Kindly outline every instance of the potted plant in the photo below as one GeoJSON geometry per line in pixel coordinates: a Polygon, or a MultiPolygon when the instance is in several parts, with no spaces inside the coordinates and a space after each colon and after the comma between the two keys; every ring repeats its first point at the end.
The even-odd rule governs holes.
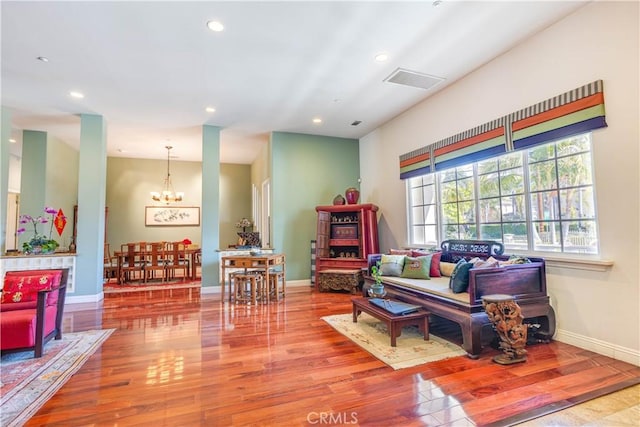
{"type": "Polygon", "coordinates": [[[382,297],[387,294],[384,290],[384,286],[382,283],[382,275],[380,269],[380,261],[377,261],[375,265],[371,266],[371,276],[374,280],[374,284],[370,288],[368,292],[370,296],[375,297],[382,297]]]}
{"type": "MultiPolygon", "coordinates": [[[[56,228],[62,229],[66,223],[66,217],[59,211],[54,208],[49,207],[45,207],[44,212],[50,215],[50,220],[43,216],[34,217],[25,214],[20,216],[19,220],[20,224],[31,224],[33,227],[33,236],[28,242],[24,242],[22,247],[25,254],[46,254],[53,253],[60,244],[51,238],[55,220],[61,221],[56,228]],[[47,236],[38,232],[38,224],[45,224],[50,223],[49,235],[47,236]]],[[[23,226],[17,230],[17,234],[23,234],[27,229],[23,226]]]]}

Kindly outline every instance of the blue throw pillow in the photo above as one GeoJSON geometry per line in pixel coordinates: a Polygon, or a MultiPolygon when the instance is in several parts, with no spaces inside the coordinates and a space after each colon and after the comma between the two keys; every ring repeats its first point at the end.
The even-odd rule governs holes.
{"type": "Polygon", "coordinates": [[[449,276],[449,288],[452,289],[453,287],[453,278],[462,265],[466,264],[468,262],[463,258],[461,258],[455,265],[450,275],[449,276]]]}
{"type": "Polygon", "coordinates": [[[475,266],[471,263],[466,262],[458,267],[451,279],[451,287],[454,293],[462,293],[467,291],[469,283],[469,270],[475,266]]]}

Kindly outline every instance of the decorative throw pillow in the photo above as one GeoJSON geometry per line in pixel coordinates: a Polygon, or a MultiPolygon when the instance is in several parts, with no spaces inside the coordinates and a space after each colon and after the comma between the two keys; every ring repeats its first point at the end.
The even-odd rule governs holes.
{"type": "Polygon", "coordinates": [[[411,256],[412,254],[412,250],[408,249],[390,249],[389,252],[390,255],[400,255],[411,256]]]}
{"type": "Polygon", "coordinates": [[[467,262],[464,258],[460,258],[455,265],[453,270],[450,276],[449,284],[449,288],[453,290],[453,279],[458,271],[462,265],[466,264],[467,262]]]}
{"type": "MultiPolygon", "coordinates": [[[[2,303],[19,302],[27,302],[36,301],[38,291],[59,286],[61,278],[60,272],[55,273],[36,271],[31,271],[26,273],[24,272],[9,272],[5,274],[2,296],[2,303]]],[[[50,305],[50,301],[46,302],[50,305]]]]}
{"type": "Polygon", "coordinates": [[[394,276],[398,277],[401,276],[404,265],[404,255],[389,255],[383,254],[381,257],[380,270],[381,274],[387,276],[394,276]]]}
{"type": "Polygon", "coordinates": [[[410,256],[415,257],[432,255],[432,261],[429,276],[432,277],[441,277],[440,266],[441,259],[442,253],[441,251],[417,250],[413,250],[410,256]]]}
{"type": "Polygon", "coordinates": [[[414,257],[405,257],[404,263],[404,267],[402,272],[401,277],[405,278],[422,279],[430,279],[429,273],[432,260],[431,254],[426,256],[414,257]]]}
{"type": "Polygon", "coordinates": [[[491,257],[490,257],[485,260],[481,260],[478,262],[474,263],[474,268],[487,268],[496,267],[498,266],[498,262],[495,258],[491,257]]]}
{"type": "Polygon", "coordinates": [[[441,276],[447,277],[451,277],[453,273],[453,271],[457,264],[448,262],[442,262],[442,260],[439,264],[441,276]]]}
{"type": "Polygon", "coordinates": [[[454,293],[459,293],[466,292],[468,288],[469,282],[469,270],[475,266],[471,263],[464,263],[459,267],[452,277],[452,289],[454,293]]]}
{"type": "Polygon", "coordinates": [[[430,269],[430,277],[441,277],[440,270],[440,262],[442,254],[442,252],[433,252],[432,257],[430,269]]]}

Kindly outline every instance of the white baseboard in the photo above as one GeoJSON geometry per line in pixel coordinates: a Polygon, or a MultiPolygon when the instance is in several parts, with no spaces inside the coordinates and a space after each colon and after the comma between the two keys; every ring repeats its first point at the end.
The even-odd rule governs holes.
{"type": "Polygon", "coordinates": [[[312,286],[310,280],[308,279],[304,279],[302,280],[289,280],[286,282],[286,286],[289,287],[304,287],[302,286],[310,287],[312,286]]]}
{"type": "Polygon", "coordinates": [[[67,295],[65,298],[65,304],[64,313],[68,314],[80,311],[91,310],[95,310],[99,309],[103,306],[104,298],[104,293],[100,292],[99,294],[90,295],[76,296],[67,295]]]}
{"type": "Polygon", "coordinates": [[[618,360],[640,366],[640,351],[616,345],[611,343],[574,333],[569,331],[558,329],[554,337],[555,340],[594,352],[618,360]]]}
{"type": "Polygon", "coordinates": [[[220,294],[221,292],[221,287],[219,286],[214,286],[216,285],[212,286],[202,286],[200,289],[201,294],[220,294]]]}

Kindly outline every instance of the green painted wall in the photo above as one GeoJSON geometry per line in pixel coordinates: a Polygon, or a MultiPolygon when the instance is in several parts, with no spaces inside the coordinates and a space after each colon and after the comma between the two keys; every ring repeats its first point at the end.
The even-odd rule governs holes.
{"type": "Polygon", "coordinates": [[[236,245],[238,238],[237,232],[242,231],[234,226],[242,218],[252,219],[251,186],[251,165],[227,164],[220,164],[220,208],[219,212],[220,218],[220,249],[226,248],[230,245],[236,245]]]}
{"type": "MultiPolygon", "coordinates": [[[[127,158],[109,157],[107,164],[107,191],[106,204],[108,208],[107,227],[107,241],[113,250],[118,249],[122,243],[133,241],[171,241],[189,238],[193,243],[201,246],[201,226],[162,227],[146,227],[144,221],[145,206],[153,206],[150,196],[150,191],[159,191],[166,175],[166,160],[147,160],[127,158]]],[[[237,239],[235,223],[244,216],[251,217],[251,194],[250,165],[222,164],[220,168],[220,241],[216,244],[225,249],[230,244],[235,244],[237,239]]],[[[181,206],[201,206],[202,194],[202,170],[200,162],[188,162],[171,160],[171,176],[174,189],[186,193],[181,206]]]]}
{"type": "Polygon", "coordinates": [[[68,248],[72,238],[73,228],[73,207],[77,204],[78,196],[78,180],[79,152],[65,143],[56,138],[49,137],[47,144],[47,157],[46,162],[47,166],[46,201],[46,205],[58,209],[62,209],[67,219],[67,223],[61,236],[54,230],[52,234],[52,238],[57,241],[62,248],[68,248]]]}
{"type": "MultiPolygon", "coordinates": [[[[23,135],[22,162],[20,208],[20,215],[29,215],[35,218],[41,215],[45,217],[44,209],[47,201],[46,196],[47,187],[46,183],[47,177],[47,132],[24,130],[23,135]]],[[[20,224],[19,227],[25,227],[26,231],[20,235],[18,242],[18,248],[21,249],[23,243],[28,241],[34,237],[34,233],[33,224],[20,224]]],[[[44,232],[44,228],[43,224],[39,224],[36,229],[40,235],[44,232]]]]}
{"type": "MultiPolygon", "coordinates": [[[[57,138],[48,136],[46,132],[34,131],[24,131],[24,140],[21,165],[23,178],[21,182],[20,197],[20,214],[27,214],[34,217],[43,216],[50,222],[38,225],[38,232],[52,238],[60,244],[59,250],[67,248],[72,238],[73,224],[73,207],[77,204],[79,152],[57,138]],[[67,223],[61,236],[55,229],[51,229],[51,215],[44,213],[44,207],[51,207],[62,210],[67,217],[67,223]]],[[[33,226],[28,223],[26,232],[21,235],[17,248],[21,249],[22,243],[33,237],[33,226]]]]}
{"type": "Polygon", "coordinates": [[[316,205],[331,205],[333,198],[338,194],[343,194],[346,188],[357,185],[359,174],[359,140],[279,132],[275,132],[271,134],[272,164],[272,182],[273,246],[277,251],[286,254],[287,280],[310,279],[310,241],[316,238],[316,205]]]}
{"type": "MultiPolygon", "coordinates": [[[[107,180],[106,205],[108,209],[107,226],[107,240],[112,250],[119,249],[121,244],[128,242],[143,241],[176,241],[188,238],[195,244],[200,244],[200,226],[164,227],[145,227],[145,206],[154,206],[159,205],[151,200],[150,191],[161,191],[166,173],[166,160],[156,160],[110,157],[107,160],[107,180]]],[[[171,161],[171,179],[175,191],[181,191],[185,193],[181,206],[201,206],[201,162],[171,161]]]]}

